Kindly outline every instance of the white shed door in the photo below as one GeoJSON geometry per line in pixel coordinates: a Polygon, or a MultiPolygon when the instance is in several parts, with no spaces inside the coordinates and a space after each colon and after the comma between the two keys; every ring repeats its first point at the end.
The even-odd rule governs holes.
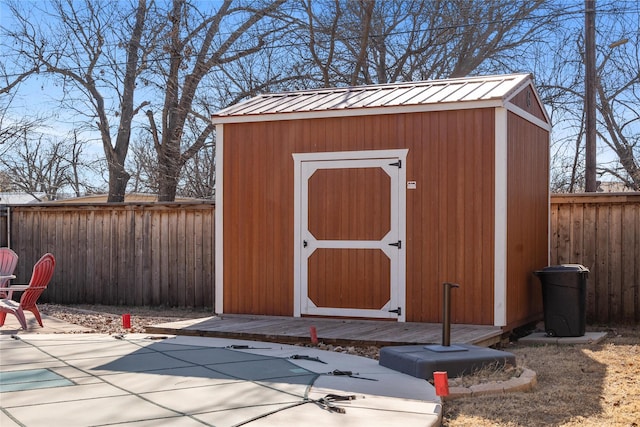
{"type": "Polygon", "coordinates": [[[299,208],[300,284],[300,314],[376,318],[404,319],[404,264],[401,219],[405,216],[404,196],[404,181],[401,176],[403,158],[398,157],[385,158],[310,160],[300,162],[299,208]]]}

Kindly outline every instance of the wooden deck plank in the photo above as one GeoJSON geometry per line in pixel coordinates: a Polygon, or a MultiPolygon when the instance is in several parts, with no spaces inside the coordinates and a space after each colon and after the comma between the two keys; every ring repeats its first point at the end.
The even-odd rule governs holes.
{"type": "MultiPolygon", "coordinates": [[[[440,344],[442,340],[442,324],[408,322],[404,323],[383,321],[315,318],[298,318],[275,316],[237,315],[224,315],[220,317],[213,317],[161,324],[145,328],[150,333],[233,338],[279,342],[308,342],[310,338],[310,327],[315,325],[319,341],[327,343],[345,345],[382,345],[440,344]]],[[[502,334],[501,328],[492,326],[452,324],[450,342],[490,346],[500,341],[502,334]]]]}

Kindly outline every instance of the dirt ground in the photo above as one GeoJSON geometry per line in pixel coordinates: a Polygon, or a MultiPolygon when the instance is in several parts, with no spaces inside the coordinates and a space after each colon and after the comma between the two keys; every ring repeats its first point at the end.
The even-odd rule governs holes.
{"type": "MultiPolygon", "coordinates": [[[[612,326],[589,325],[588,330],[609,332],[607,338],[599,344],[583,345],[524,345],[514,341],[501,349],[515,354],[518,368],[529,368],[537,373],[537,385],[533,391],[474,397],[444,401],[443,427],[532,426],[580,426],[595,427],[605,426],[640,427],[640,325],[612,326]]],[[[40,307],[42,312],[69,322],[83,325],[101,333],[123,333],[120,316],[124,313],[132,313],[132,332],[143,332],[146,325],[186,319],[210,316],[209,312],[194,310],[94,306],[80,306],[66,307],[46,304],[40,307]]],[[[377,348],[350,348],[350,352],[368,357],[377,358],[377,348]]],[[[466,383],[484,382],[486,378],[481,375],[475,378],[464,378],[466,383]]]]}
{"type": "Polygon", "coordinates": [[[538,384],[532,392],[466,398],[445,402],[443,426],[451,427],[464,426],[484,427],[489,426],[609,426],[639,427],[640,423],[640,326],[600,327],[593,325],[588,330],[609,332],[607,338],[598,345],[525,345],[513,343],[503,349],[516,355],[517,365],[536,371],[538,384]]]}

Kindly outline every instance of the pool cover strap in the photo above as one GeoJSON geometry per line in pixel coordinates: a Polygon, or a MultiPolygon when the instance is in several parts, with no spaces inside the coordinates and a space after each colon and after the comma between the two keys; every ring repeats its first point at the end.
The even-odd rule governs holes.
{"type": "Polygon", "coordinates": [[[344,396],[333,394],[327,394],[326,396],[315,401],[319,406],[331,412],[335,412],[343,414],[347,413],[344,408],[337,406],[333,404],[334,402],[355,400],[357,396],[353,395],[348,395],[344,396]]]}
{"type": "Polygon", "coordinates": [[[328,375],[341,376],[346,376],[352,378],[365,380],[372,381],[378,381],[377,379],[369,378],[358,376],[359,374],[358,373],[354,373],[351,371],[347,371],[337,370],[337,369],[333,371],[328,373],[328,375]]]}

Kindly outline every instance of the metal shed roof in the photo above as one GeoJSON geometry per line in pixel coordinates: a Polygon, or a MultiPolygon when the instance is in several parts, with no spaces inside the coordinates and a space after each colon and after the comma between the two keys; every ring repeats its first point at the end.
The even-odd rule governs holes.
{"type": "Polygon", "coordinates": [[[219,111],[213,115],[213,122],[218,123],[226,123],[299,118],[314,116],[377,114],[397,112],[422,111],[430,109],[440,109],[456,104],[463,104],[457,108],[470,108],[500,106],[519,88],[532,82],[533,78],[531,74],[509,74],[501,75],[424,81],[340,88],[330,88],[260,95],[219,111]]]}

